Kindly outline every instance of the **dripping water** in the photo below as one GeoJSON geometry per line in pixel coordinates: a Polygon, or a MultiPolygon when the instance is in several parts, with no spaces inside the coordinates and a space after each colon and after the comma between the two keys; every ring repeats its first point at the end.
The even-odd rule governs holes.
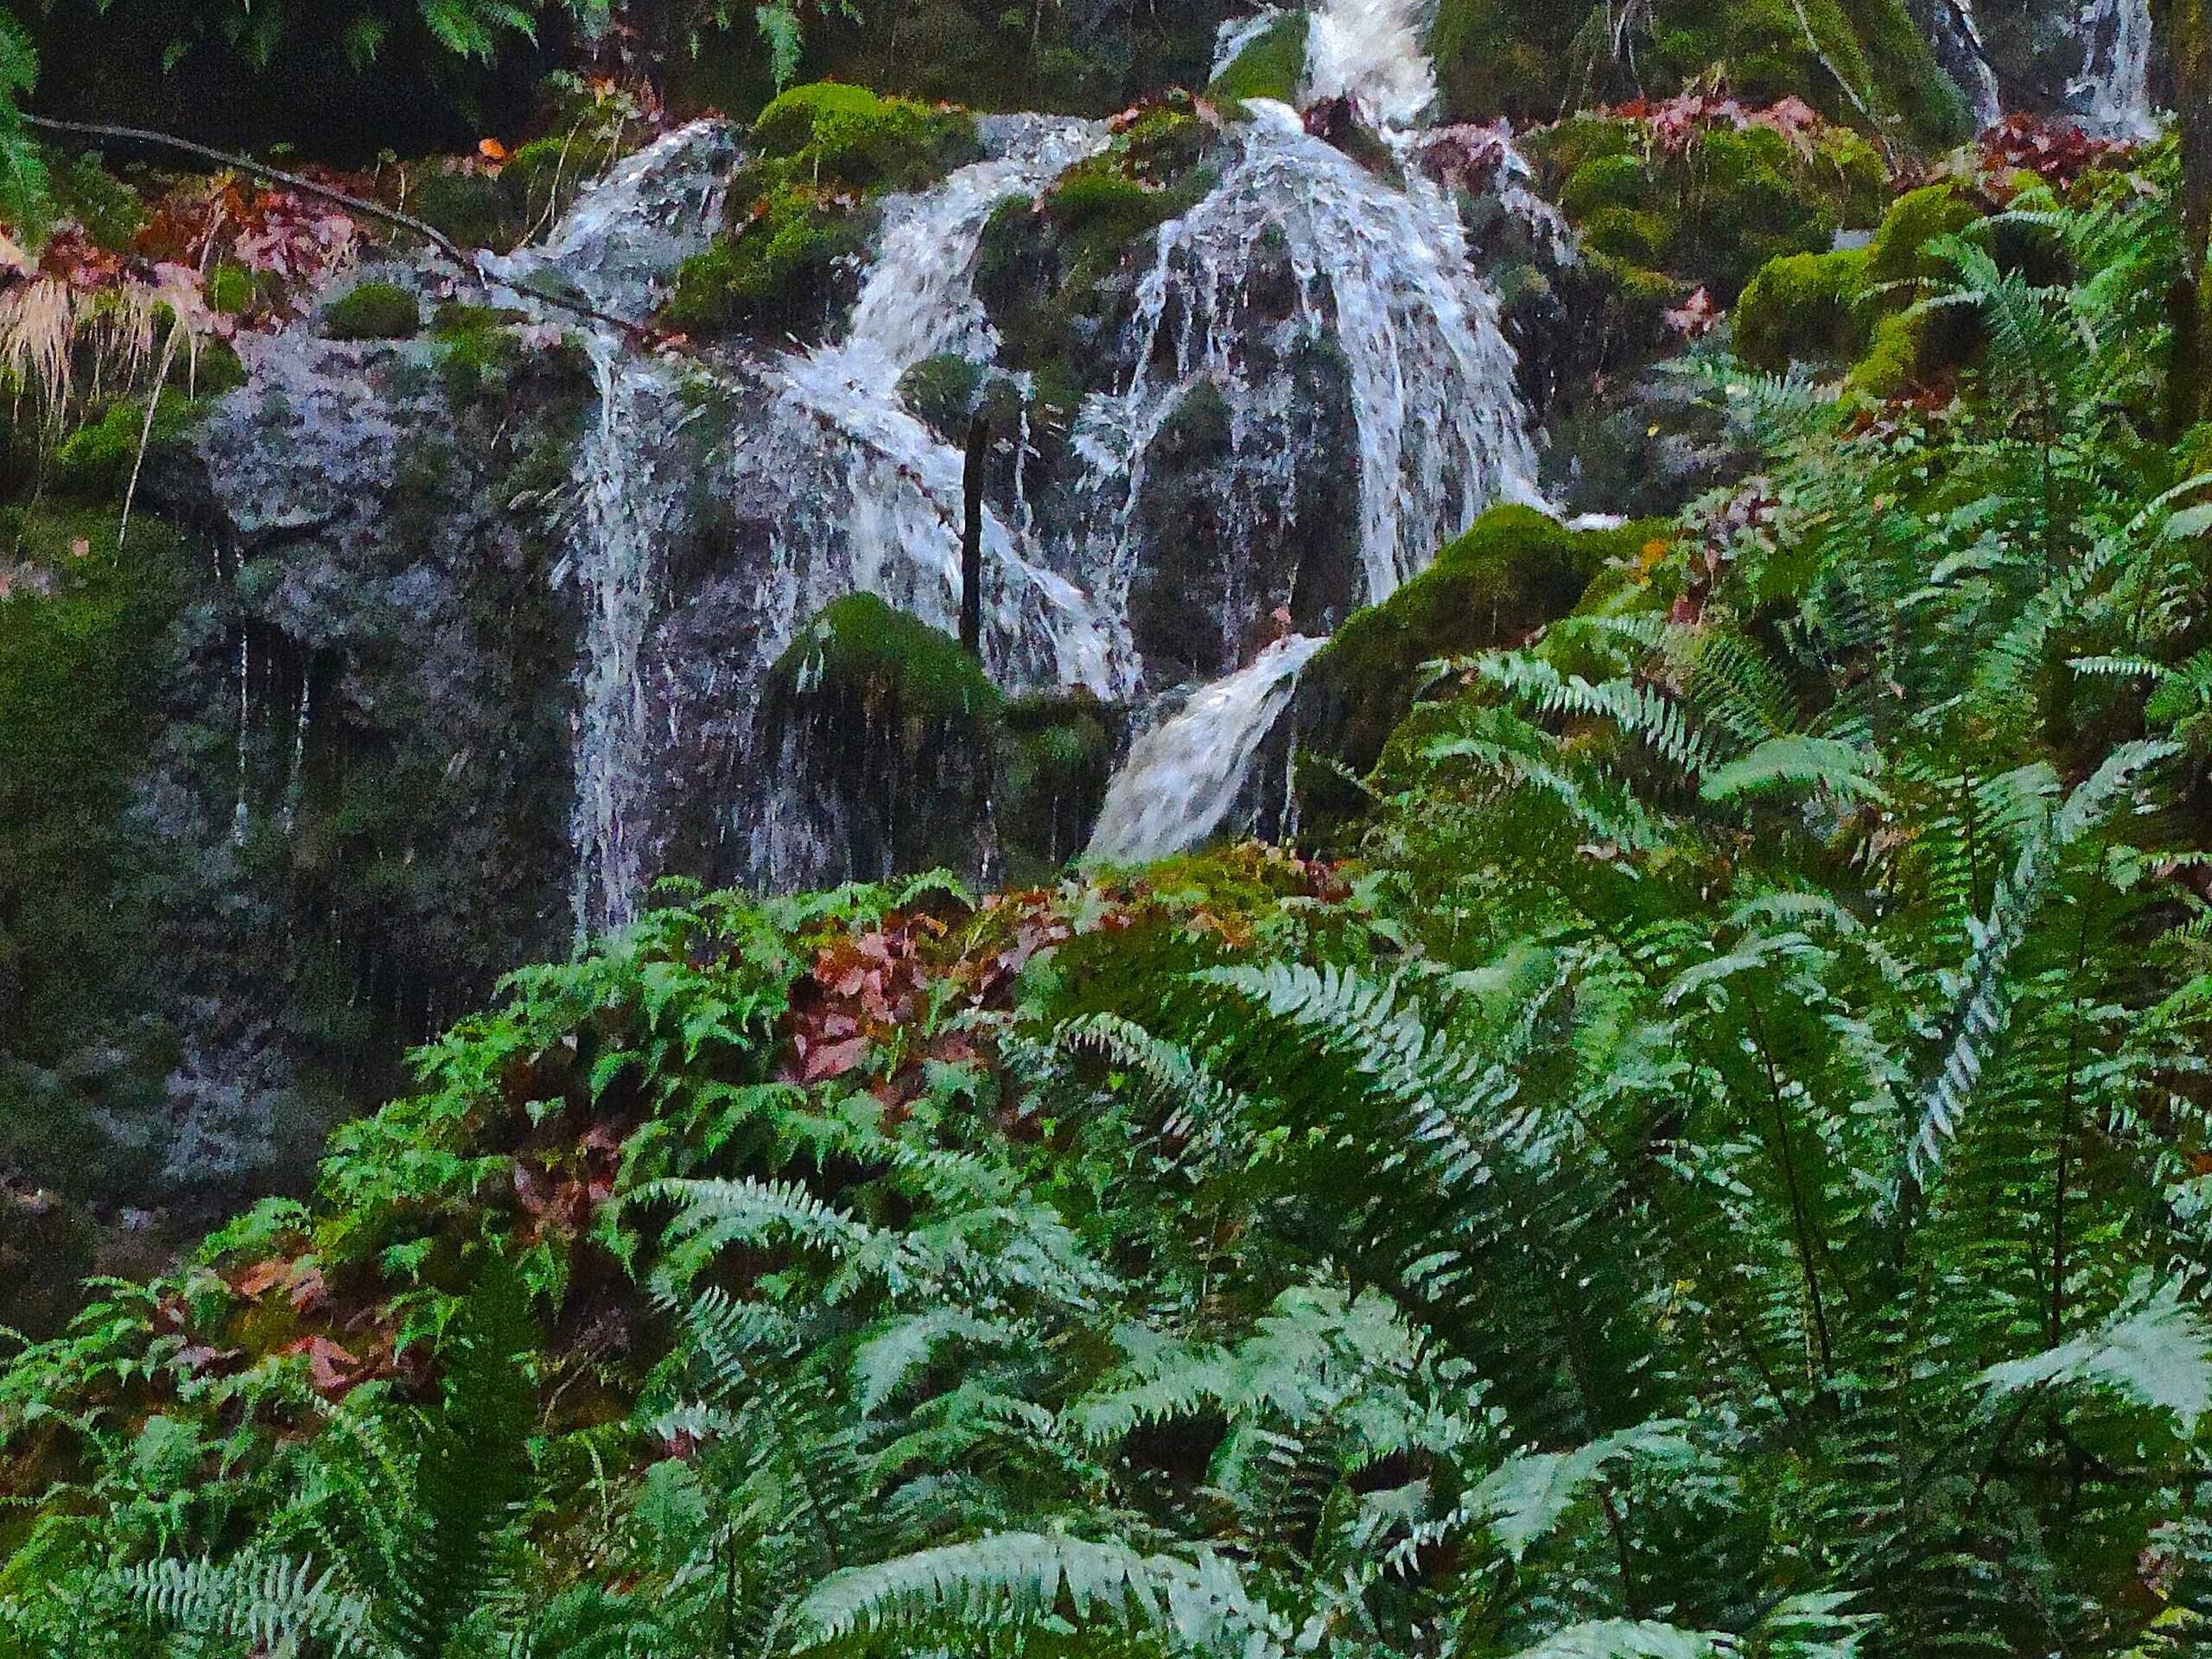
{"type": "Polygon", "coordinates": [[[2083,50],[2083,69],[2068,89],[2089,124],[2106,136],[2126,141],[2155,137],[2158,127],[2150,92],[2150,58],[2153,29],[2147,0],[2086,0],[2073,30],[2083,50]]]}

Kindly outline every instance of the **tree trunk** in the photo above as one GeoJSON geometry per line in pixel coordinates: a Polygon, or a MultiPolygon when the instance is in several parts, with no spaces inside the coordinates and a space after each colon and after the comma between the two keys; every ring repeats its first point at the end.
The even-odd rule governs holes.
{"type": "Polygon", "coordinates": [[[2168,299],[2172,341],[2166,413],[2170,434],[2176,438],[2204,415],[2207,391],[2206,332],[2202,283],[2212,229],[2212,0],[2169,0],[2164,18],[2173,71],[2182,175],[2179,207],[2181,237],[2180,269],[2168,299]]]}

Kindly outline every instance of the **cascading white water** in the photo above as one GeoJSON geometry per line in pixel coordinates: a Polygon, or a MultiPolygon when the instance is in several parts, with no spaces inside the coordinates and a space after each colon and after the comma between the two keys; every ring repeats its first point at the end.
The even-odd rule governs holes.
{"type": "Polygon", "coordinates": [[[649,704],[641,671],[642,650],[660,600],[662,549],[682,519],[687,491],[683,479],[665,460],[683,410],[669,366],[628,353],[612,334],[602,330],[588,341],[600,394],[599,411],[582,451],[579,518],[557,577],[573,576],[585,595],[582,697],[573,734],[576,794],[570,830],[576,858],[575,904],[579,929],[619,927],[632,919],[645,874],[638,804],[648,798],[653,758],[649,704]]]}
{"type": "Polygon", "coordinates": [[[1225,20],[1217,29],[1214,55],[1208,72],[1209,81],[1217,81],[1226,73],[1242,54],[1288,14],[1274,5],[1263,5],[1249,16],[1225,20]]]}
{"type": "Polygon", "coordinates": [[[1230,394],[1231,409],[1255,395],[1242,374],[1250,350],[1242,329],[1244,295],[1271,238],[1281,238],[1298,282],[1296,327],[1332,339],[1346,360],[1359,450],[1359,546],[1368,603],[1383,599],[1491,501],[1537,499],[1536,461],[1496,300],[1469,265],[1464,227],[1445,193],[1411,170],[1402,189],[1306,130],[1294,111],[1268,100],[1253,100],[1240,155],[1218,187],[1189,213],[1160,230],[1153,266],[1139,288],[1134,382],[1119,399],[1093,400],[1079,435],[1102,485],[1125,480],[1123,515],[1109,533],[1125,540],[1126,512],[1142,481],[1147,448],[1185,388],[1202,377],[1230,394]]]}
{"type": "Polygon", "coordinates": [[[1424,45],[1432,6],[1427,0],[1329,0],[1309,16],[1305,94],[1308,101],[1339,97],[1349,98],[1365,118],[1385,128],[1408,128],[1424,118],[1436,101],[1437,86],[1433,67],[1424,45]]]}
{"type": "Polygon", "coordinates": [[[2086,0],[2073,30],[2085,54],[2082,71],[2069,90],[2089,124],[2104,136],[2130,140],[2154,137],[2158,128],[2150,92],[2150,60],[2153,29],[2147,0],[2086,0]]]}
{"type": "MultiPolygon", "coordinates": [[[[1002,200],[1038,191],[1108,140],[1094,122],[1015,116],[987,119],[982,131],[990,158],[960,169],[928,194],[891,205],[887,232],[869,264],[845,340],[785,359],[773,369],[774,417],[744,437],[735,461],[761,486],[785,498],[771,518],[773,547],[761,637],[778,651],[815,608],[848,592],[870,591],[939,626],[954,626],[959,608],[963,456],[907,410],[897,390],[900,374],[928,356],[950,352],[988,360],[997,345],[973,291],[974,268],[986,222],[1002,200]]],[[[1084,685],[1109,696],[1126,687],[1126,666],[1114,626],[1087,595],[986,510],[985,658],[1000,678],[1028,687],[1084,685]]]]}
{"type": "MultiPolygon", "coordinates": [[[[639,353],[616,328],[595,325],[583,336],[596,381],[600,406],[581,451],[577,512],[556,581],[575,581],[584,595],[584,657],[574,739],[575,790],[570,834],[575,855],[575,906],[578,931],[619,927],[632,918],[645,874],[637,806],[648,787],[653,757],[640,655],[659,600],[661,551],[684,515],[690,485],[671,454],[678,431],[696,413],[682,402],[674,366],[639,353]]],[[[728,125],[709,119],[671,130],[630,157],[582,195],[542,247],[480,263],[525,305],[537,287],[565,288],[608,315],[629,321],[646,318],[663,296],[669,271],[709,239],[739,152],[728,125]]]]}
{"type": "Polygon", "coordinates": [[[1300,671],[1325,641],[1295,634],[1266,647],[1250,665],[1194,693],[1179,711],[1139,739],[1112,783],[1084,857],[1093,862],[1137,863],[1164,856],[1194,845],[1218,830],[1236,804],[1260,745],[1288,705],[1300,671]]]}
{"type": "Polygon", "coordinates": [[[2002,118],[2002,99],[1998,79],[1990,60],[1972,0],[1933,0],[1929,34],[1939,60],[1965,95],[1978,130],[1985,130],[2002,118]]]}

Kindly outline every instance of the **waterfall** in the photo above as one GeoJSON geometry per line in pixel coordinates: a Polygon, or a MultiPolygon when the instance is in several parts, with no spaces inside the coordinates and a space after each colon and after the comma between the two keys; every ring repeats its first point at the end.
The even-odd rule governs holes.
{"type": "Polygon", "coordinates": [[[2083,48],[2083,68],[2068,89],[2089,124],[2106,136],[2126,140],[2155,137],[2158,127],[2150,93],[2150,58],[2153,30],[2147,0],[2086,0],[2073,32],[2083,48]]]}
{"type": "MultiPolygon", "coordinates": [[[[675,441],[693,414],[678,397],[679,378],[672,365],[640,354],[617,329],[597,326],[582,335],[598,391],[598,408],[579,457],[577,512],[555,580],[575,582],[584,595],[584,658],[574,737],[575,796],[571,818],[577,931],[618,927],[631,919],[645,875],[639,808],[649,789],[654,756],[640,655],[660,597],[659,559],[690,506],[690,481],[675,459],[675,441]]],[[[480,262],[524,306],[538,284],[565,286],[607,315],[632,321],[647,317],[661,297],[669,271],[705,245],[720,219],[724,192],[738,154],[728,124],[705,119],[670,131],[626,160],[583,194],[542,247],[480,262]]]]}
{"type": "Polygon", "coordinates": [[[1301,671],[1325,640],[1294,635],[1268,646],[1250,665],[1192,694],[1180,710],[1139,739],[1111,785],[1084,857],[1094,862],[1136,864],[1196,846],[1221,826],[1243,791],[1261,743],[1287,706],[1301,671]]]}
{"type": "MultiPolygon", "coordinates": [[[[960,169],[928,194],[892,204],[843,340],[788,357],[770,372],[772,417],[741,436],[734,461],[751,484],[771,496],[772,554],[760,631],[769,651],[779,650],[816,607],[848,592],[868,590],[941,627],[957,625],[963,456],[907,410],[897,389],[900,374],[926,357],[950,351],[987,361],[997,346],[973,290],[974,268],[985,225],[1001,201],[1039,190],[1108,139],[1096,123],[1010,116],[983,124],[990,158],[960,169]]],[[[986,564],[985,655],[998,678],[1024,687],[1086,685],[1108,696],[1127,688],[1126,653],[1097,605],[993,511],[987,511],[983,540],[986,564]]]]}
{"type": "Polygon", "coordinates": [[[575,798],[570,831],[576,856],[575,909],[579,930],[619,927],[631,919],[645,879],[639,805],[649,797],[654,754],[650,710],[641,670],[641,652],[660,600],[662,547],[681,523],[689,494],[679,469],[666,462],[683,414],[671,368],[627,352],[610,331],[597,331],[587,341],[599,391],[599,412],[582,448],[579,518],[556,579],[573,578],[585,594],[582,696],[575,727],[575,798]]]}
{"type": "Polygon", "coordinates": [[[1998,79],[1990,60],[1971,0],[1934,0],[1929,32],[1937,59],[1965,95],[1978,129],[1985,130],[2002,119],[2002,99],[1998,79]]]}
{"type": "Polygon", "coordinates": [[[1253,100],[1240,156],[1212,193],[1186,215],[1160,228],[1152,267],[1139,288],[1132,383],[1124,395],[1086,409],[1081,434],[1102,485],[1125,480],[1124,513],[1112,532],[1122,536],[1143,476],[1146,450],[1184,389],[1201,377],[1215,382],[1240,410],[1259,394],[1243,374],[1254,345],[1243,328],[1245,292],[1272,238],[1284,242],[1297,283],[1295,327],[1332,339],[1346,360],[1359,450],[1359,548],[1368,603],[1385,598],[1484,506],[1497,499],[1535,500],[1535,460],[1496,300],[1469,266],[1465,235],[1452,202],[1435,184],[1409,169],[1402,189],[1306,130],[1294,111],[1267,100],[1253,100]]]}
{"type": "Polygon", "coordinates": [[[1348,97],[1367,118],[1385,128],[1405,128],[1420,121],[1436,102],[1435,70],[1424,46],[1428,19],[1423,0],[1328,0],[1310,16],[1307,37],[1306,100],[1348,97]]]}

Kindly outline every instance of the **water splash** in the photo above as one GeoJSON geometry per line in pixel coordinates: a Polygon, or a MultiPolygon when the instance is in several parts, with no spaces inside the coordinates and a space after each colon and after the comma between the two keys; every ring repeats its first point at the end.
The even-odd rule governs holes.
{"type": "Polygon", "coordinates": [[[1122,864],[1148,861],[1197,846],[1223,825],[1243,792],[1262,741],[1287,709],[1304,667],[1325,641],[1295,634],[1269,645],[1247,667],[1192,694],[1181,709],[1138,740],[1122,769],[1114,779],[1084,857],[1088,861],[1122,864]]]}
{"type": "Polygon", "coordinates": [[[2083,49],[2083,69],[2068,88],[2088,124],[2106,137],[2138,141],[2155,137],[2158,129],[2150,91],[2150,60],[2153,29],[2147,0],[2087,0],[2072,31],[2083,49]]]}
{"type": "Polygon", "coordinates": [[[1327,0],[1310,16],[1307,35],[1306,100],[1348,97],[1367,118],[1385,128],[1406,128],[1421,121],[1435,105],[1438,90],[1433,66],[1424,46],[1431,6],[1423,0],[1327,0]]]}

